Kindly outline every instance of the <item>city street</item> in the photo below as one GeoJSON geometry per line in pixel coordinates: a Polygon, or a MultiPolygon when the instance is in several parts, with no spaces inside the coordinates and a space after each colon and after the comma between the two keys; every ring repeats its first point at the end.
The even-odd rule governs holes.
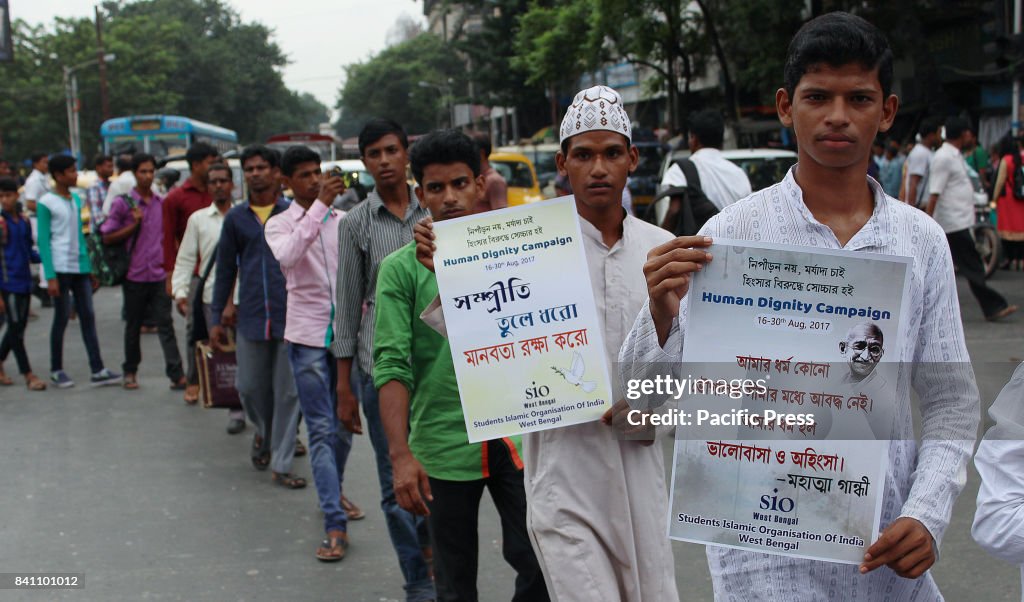
{"type": "MultiPolygon", "coordinates": [[[[91,388],[77,321],[70,324],[65,339],[65,369],[78,383],[73,389],[28,393],[17,377],[15,386],[0,388],[1,459],[0,463],[0,573],[83,573],[85,589],[62,591],[3,591],[0,600],[328,600],[380,602],[403,599],[402,580],[379,506],[379,491],[372,451],[366,436],[357,437],[345,479],[345,493],[366,511],[367,519],[350,524],[351,546],[344,561],[334,564],[319,563],[312,555],[323,534],[314,486],[295,492],[271,485],[270,472],[256,472],[248,461],[252,429],[234,437],[225,433],[226,412],[186,406],[179,392],[170,392],[156,335],[144,335],[139,391],[127,391],[119,387],[91,388]]],[[[985,555],[969,536],[979,478],[971,464],[967,488],[959,500],[933,572],[947,600],[1015,601],[1021,598],[1019,569],[985,555]]],[[[1024,311],[999,324],[988,324],[961,278],[960,295],[967,338],[986,409],[1024,355],[1024,311]]],[[[496,512],[486,495],[480,515],[480,600],[507,600],[512,596],[513,574],[501,557],[500,530],[496,512]]],[[[106,366],[120,372],[123,358],[120,290],[103,288],[94,299],[106,366]]],[[[703,546],[674,542],[677,578],[682,600],[713,600],[703,546]]],[[[39,318],[28,325],[27,344],[36,374],[48,376],[48,339],[52,310],[32,305],[39,318]]],[[[1024,306],[1024,273],[999,271],[990,282],[1012,302],[1024,306]]],[[[310,479],[309,457],[296,459],[295,472],[310,479]]],[[[177,337],[183,341],[183,321],[176,316],[177,337]]],[[[4,367],[12,377],[17,370],[12,357],[4,367]]]]}

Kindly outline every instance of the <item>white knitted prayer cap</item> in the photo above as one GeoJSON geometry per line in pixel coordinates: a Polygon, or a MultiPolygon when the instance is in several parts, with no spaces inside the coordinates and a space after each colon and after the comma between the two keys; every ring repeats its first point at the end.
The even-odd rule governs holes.
{"type": "Polygon", "coordinates": [[[579,92],[574,98],[563,119],[560,129],[560,143],[573,136],[590,131],[611,131],[623,134],[631,141],[631,122],[624,108],[620,94],[613,89],[603,85],[597,85],[579,92]]]}

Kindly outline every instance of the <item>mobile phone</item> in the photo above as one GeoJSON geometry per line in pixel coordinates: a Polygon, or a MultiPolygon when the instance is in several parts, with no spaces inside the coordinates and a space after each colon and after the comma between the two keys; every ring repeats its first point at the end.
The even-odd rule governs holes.
{"type": "Polygon", "coordinates": [[[334,166],[328,172],[328,177],[341,177],[346,187],[351,187],[355,184],[356,174],[344,171],[338,166],[334,166]]]}

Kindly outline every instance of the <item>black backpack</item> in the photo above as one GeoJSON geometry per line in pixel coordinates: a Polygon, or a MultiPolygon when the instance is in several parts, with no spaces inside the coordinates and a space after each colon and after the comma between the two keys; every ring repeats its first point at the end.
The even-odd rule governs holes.
{"type": "Polygon", "coordinates": [[[719,209],[707,198],[702,189],[698,172],[693,162],[688,159],[682,159],[676,162],[684,174],[687,184],[681,187],[673,187],[664,193],[670,197],[682,197],[682,205],[672,232],[677,236],[695,236],[710,218],[719,213],[719,209]]]}
{"type": "MultiPolygon", "coordinates": [[[[92,265],[92,271],[102,286],[116,286],[122,284],[127,274],[140,228],[132,234],[129,240],[111,245],[104,244],[98,228],[87,237],[87,249],[92,265]]],[[[130,209],[135,207],[135,204],[129,195],[118,197],[123,199],[130,209]]]]}

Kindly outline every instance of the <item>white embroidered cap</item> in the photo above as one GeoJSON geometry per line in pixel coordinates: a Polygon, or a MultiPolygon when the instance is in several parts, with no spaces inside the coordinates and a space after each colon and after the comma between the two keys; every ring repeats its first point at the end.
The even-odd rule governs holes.
{"type": "Polygon", "coordinates": [[[560,129],[560,143],[573,136],[590,131],[611,131],[623,134],[631,141],[631,122],[624,108],[620,94],[611,88],[603,85],[598,85],[579,92],[574,98],[563,119],[560,129]]]}

